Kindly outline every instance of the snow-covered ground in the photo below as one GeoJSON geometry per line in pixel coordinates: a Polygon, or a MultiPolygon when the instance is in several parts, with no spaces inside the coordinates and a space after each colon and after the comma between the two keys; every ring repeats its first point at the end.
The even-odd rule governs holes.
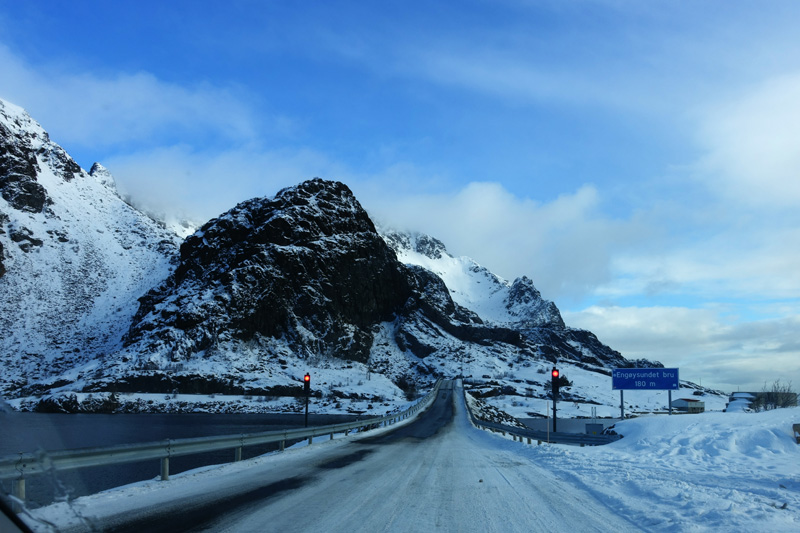
{"type": "MultiPolygon", "coordinates": [[[[299,387],[305,371],[311,373],[313,390],[321,396],[312,398],[312,408],[316,413],[335,414],[365,413],[379,415],[402,408],[410,399],[384,374],[369,371],[362,363],[330,359],[311,362],[286,355],[287,368],[263,373],[257,376],[253,373],[244,375],[268,386],[285,383],[287,374],[299,387]]],[[[459,360],[439,359],[429,356],[442,364],[434,364],[446,375],[457,376],[463,371],[480,379],[470,378],[466,386],[477,397],[488,391],[510,387],[515,394],[503,394],[483,398],[486,403],[517,418],[543,417],[551,413],[552,403],[549,399],[551,362],[545,361],[528,361],[509,370],[508,364],[493,357],[486,357],[462,367],[459,360]]],[[[120,405],[116,412],[144,412],[273,413],[302,411],[302,405],[296,398],[277,396],[251,395],[138,393],[118,393],[116,397],[120,405]]],[[[568,365],[560,366],[563,374],[574,384],[570,387],[563,387],[558,405],[559,416],[566,418],[619,418],[620,392],[612,389],[610,376],[568,365]]],[[[625,416],[668,411],[669,404],[667,391],[624,391],[625,416]]],[[[672,392],[672,399],[689,398],[704,401],[706,412],[748,408],[748,401],[728,403],[728,396],[704,392],[701,396],[685,382],[682,389],[672,392]]],[[[51,396],[62,400],[71,395],[90,412],[91,398],[96,402],[109,398],[110,393],[88,393],[74,392],[69,384],[67,389],[51,396]]],[[[409,359],[399,355],[387,356],[376,354],[372,359],[393,368],[401,374],[406,371],[409,359]]],[[[14,410],[32,410],[39,401],[39,396],[4,400],[14,410]]],[[[205,367],[210,375],[214,367],[205,367]]]]}
{"type": "MultiPolygon", "coordinates": [[[[126,392],[113,394],[116,404],[115,413],[296,413],[304,411],[305,402],[303,397],[255,395],[135,393],[126,392]]],[[[318,414],[364,414],[368,416],[379,416],[402,409],[410,402],[407,396],[382,375],[373,374],[369,379],[365,377],[353,380],[343,372],[314,387],[314,391],[320,390],[321,396],[313,396],[310,400],[311,411],[318,414]],[[347,390],[353,397],[337,397],[334,392],[343,387],[351,387],[347,390]]],[[[88,393],[67,390],[50,396],[63,402],[73,397],[85,412],[93,412],[92,406],[110,402],[112,392],[88,393]]],[[[40,400],[37,396],[4,400],[0,398],[0,411],[5,404],[16,411],[33,411],[40,400]]]]}
{"type": "MultiPolygon", "coordinates": [[[[561,388],[558,413],[565,418],[591,418],[594,411],[598,417],[615,418],[620,416],[620,391],[612,389],[611,377],[570,365],[563,365],[560,372],[572,382],[573,386],[561,388]],[[575,402],[569,398],[580,399],[575,402]]],[[[506,384],[510,383],[515,389],[516,395],[499,395],[486,398],[486,402],[518,418],[546,416],[553,403],[546,397],[550,389],[550,363],[538,361],[528,366],[515,366],[512,375],[503,379],[506,384]]],[[[669,391],[652,390],[637,391],[629,390],[624,392],[625,412],[626,416],[642,413],[667,412],[669,408],[669,391]]],[[[682,382],[682,389],[672,392],[672,401],[683,398],[696,399],[704,402],[706,411],[722,411],[727,407],[728,395],[710,393],[692,388],[690,383],[682,382]],[[697,392],[704,392],[696,396],[697,392]]],[[[488,389],[480,386],[479,391],[488,389]]]]}
{"type": "Polygon", "coordinates": [[[795,442],[791,425],[800,422],[800,409],[792,408],[759,413],[711,413],[675,416],[652,415],[617,423],[615,429],[626,437],[617,442],[603,447],[581,448],[554,445],[525,448],[519,445],[510,444],[532,462],[545,465],[560,479],[590,493],[611,509],[647,531],[797,531],[800,526],[800,445],[795,442]]]}
{"type": "MultiPolygon", "coordinates": [[[[800,448],[792,433],[792,423],[800,423],[800,410],[796,408],[757,413],[712,413],[676,416],[647,416],[618,423],[615,429],[626,437],[608,446],[585,448],[556,445],[530,446],[473,428],[466,419],[463,395],[458,391],[455,422],[429,439],[372,445],[357,443],[364,435],[344,437],[228,465],[184,473],[167,482],[148,481],[35,510],[31,517],[59,524],[101,523],[105,518],[122,513],[144,513],[162,506],[181,506],[190,501],[232,497],[270,485],[297,481],[291,490],[280,490],[265,500],[245,506],[212,527],[216,531],[261,531],[265,527],[287,531],[538,531],[796,531],[800,526],[800,448]],[[347,464],[329,466],[342,458],[354,459],[347,464]]],[[[33,522],[37,531],[52,531],[42,521],[33,522]]]]}

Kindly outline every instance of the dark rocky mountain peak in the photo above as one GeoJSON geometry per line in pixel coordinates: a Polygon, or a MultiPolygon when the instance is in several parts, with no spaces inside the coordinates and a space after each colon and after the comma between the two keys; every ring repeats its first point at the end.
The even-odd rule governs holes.
{"type": "Polygon", "coordinates": [[[433,237],[423,233],[413,232],[400,232],[388,229],[383,232],[383,236],[391,248],[397,252],[404,250],[410,250],[423,255],[431,259],[440,259],[449,255],[443,242],[433,237]]]}
{"type": "MultiPolygon", "coordinates": [[[[43,186],[37,182],[36,177],[39,171],[39,166],[34,151],[30,145],[30,140],[20,131],[13,131],[4,123],[0,121],[0,193],[13,209],[35,213],[41,213],[50,200],[43,186]]],[[[5,110],[0,106],[0,113],[5,110]]]]}
{"type": "Polygon", "coordinates": [[[315,179],[281,191],[275,197],[249,200],[206,224],[182,244],[180,264],[174,276],[166,284],[144,297],[128,343],[144,342],[150,352],[168,352],[171,359],[184,359],[217,345],[221,331],[232,340],[242,341],[261,336],[286,339],[301,353],[321,354],[362,361],[367,359],[372,341],[371,325],[388,319],[405,303],[412,290],[406,270],[378,234],[368,216],[346,185],[338,182],[315,179]],[[148,335],[156,327],[160,332],[148,335]]]}
{"type": "Polygon", "coordinates": [[[94,178],[103,185],[116,192],[116,184],[114,179],[110,172],[102,165],[96,161],[92,166],[88,174],[94,178]]]}
{"type": "Polygon", "coordinates": [[[506,304],[506,308],[511,316],[515,317],[520,325],[529,327],[538,326],[545,322],[549,327],[564,328],[565,326],[559,310],[554,303],[543,299],[531,280],[526,275],[514,280],[509,289],[506,304]]]}

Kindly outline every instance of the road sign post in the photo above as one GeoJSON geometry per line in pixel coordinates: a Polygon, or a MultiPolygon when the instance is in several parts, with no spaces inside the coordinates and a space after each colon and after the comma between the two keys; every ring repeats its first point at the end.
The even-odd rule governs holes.
{"type": "Polygon", "coordinates": [[[624,419],[624,390],[669,390],[669,397],[668,401],[670,405],[669,411],[671,415],[671,391],[680,389],[679,378],[679,368],[619,368],[612,370],[612,390],[620,390],[620,400],[621,418],[624,419]]]}

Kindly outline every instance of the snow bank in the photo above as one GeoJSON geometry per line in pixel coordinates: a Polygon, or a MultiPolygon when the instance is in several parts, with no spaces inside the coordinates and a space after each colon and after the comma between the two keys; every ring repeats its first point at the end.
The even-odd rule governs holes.
{"type": "Polygon", "coordinates": [[[793,436],[792,425],[800,422],[800,409],[794,408],[758,413],[714,413],[672,416],[649,416],[618,423],[614,428],[625,437],[614,444],[593,448],[578,448],[562,446],[541,446],[523,452],[537,461],[544,462],[560,476],[593,493],[610,507],[647,531],[791,531],[800,528],[800,448],[793,436]]]}
{"type": "Polygon", "coordinates": [[[627,438],[616,445],[617,449],[634,453],[645,452],[670,457],[674,456],[691,457],[707,462],[727,464],[741,460],[768,460],[781,455],[788,454],[800,459],[799,449],[792,435],[792,423],[800,423],[800,410],[794,408],[757,413],[711,413],[695,415],[663,416],[648,416],[617,424],[616,429],[627,438]]]}

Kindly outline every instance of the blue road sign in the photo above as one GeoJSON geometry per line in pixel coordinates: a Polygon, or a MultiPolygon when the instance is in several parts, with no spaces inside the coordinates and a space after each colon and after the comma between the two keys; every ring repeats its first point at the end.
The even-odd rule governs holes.
{"type": "Polygon", "coordinates": [[[612,390],[679,390],[679,372],[677,368],[655,368],[651,369],[637,368],[621,368],[612,370],[612,390]]]}

